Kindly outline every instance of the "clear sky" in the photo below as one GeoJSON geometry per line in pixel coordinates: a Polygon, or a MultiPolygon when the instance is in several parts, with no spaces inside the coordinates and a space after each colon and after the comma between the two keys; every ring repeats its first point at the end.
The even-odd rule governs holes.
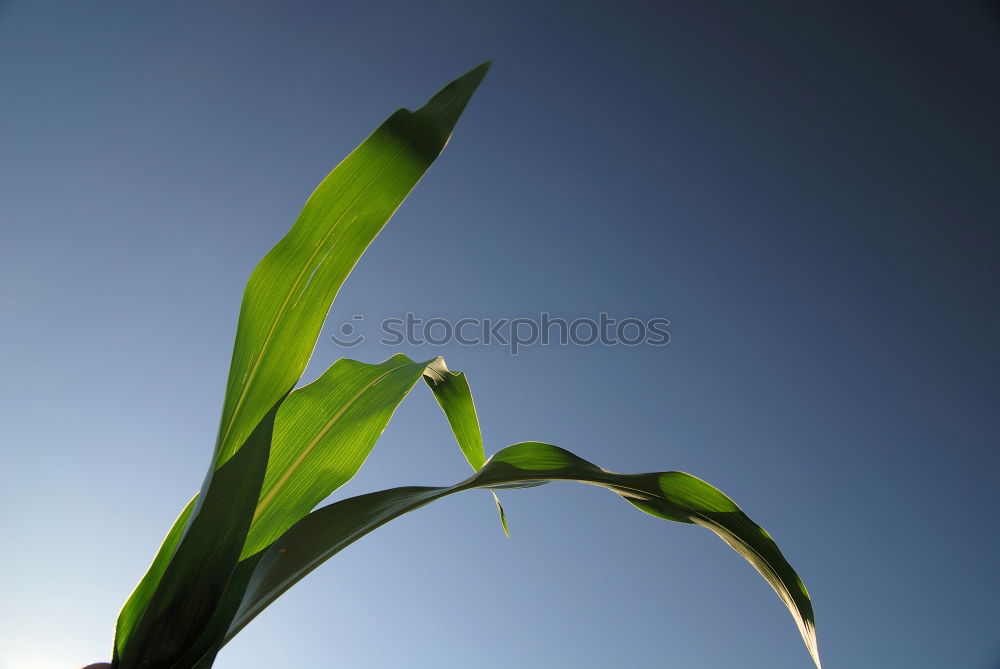
{"type": "MultiPolygon", "coordinates": [[[[827,668],[1000,668],[998,386],[997,214],[1000,196],[1000,15],[986,2],[435,2],[36,2],[0,2],[0,272],[3,434],[0,455],[0,668],[61,669],[109,658],[114,618],[183,503],[200,483],[212,451],[243,283],[260,257],[285,232],[316,182],[395,108],[418,106],[447,81],[487,58],[495,64],[441,157],[362,260],[334,305],[305,380],[344,355],[375,363],[399,351],[424,359],[440,354],[470,375],[489,452],[523,439],[548,440],[618,472],[683,469],[717,484],[772,533],[811,591],[827,668]],[[348,351],[327,339],[356,314],[369,336],[380,319],[410,312],[424,318],[555,316],[671,319],[668,346],[533,346],[513,356],[501,346],[385,346],[375,337],[348,351]]],[[[654,520],[596,488],[561,484],[503,494],[513,535],[504,539],[486,493],[450,498],[390,524],[334,558],[260,616],[218,658],[219,669],[340,666],[360,669],[655,666],[802,669],[811,664],[786,609],[746,563],[706,530],[654,520]]],[[[421,385],[407,399],[359,476],[339,496],[399,485],[452,483],[467,469],[431,396],[421,385]]]]}

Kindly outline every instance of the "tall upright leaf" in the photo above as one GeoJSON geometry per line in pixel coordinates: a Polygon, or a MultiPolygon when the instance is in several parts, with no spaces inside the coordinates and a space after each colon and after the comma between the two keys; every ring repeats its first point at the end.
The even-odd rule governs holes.
{"type": "Polygon", "coordinates": [[[304,370],[334,296],[360,256],[443,148],[458,118],[490,66],[485,63],[449,84],[418,111],[398,110],[329,174],[315,190],[289,233],[268,253],[251,275],[244,293],[215,452],[197,501],[179,530],[173,529],[153,564],[122,611],[116,633],[115,664],[124,668],[165,666],[181,655],[213,614],[240,555],[252,520],[270,449],[272,421],[281,404],[304,370]],[[253,449],[240,459],[235,456],[253,443],[253,449]],[[229,498],[229,509],[213,506],[229,498]]]}
{"type": "Polygon", "coordinates": [[[459,117],[490,66],[484,63],[447,86],[418,111],[398,110],[328,175],[313,192],[291,230],[265,257],[251,275],[243,299],[217,443],[216,467],[232,456],[266,412],[296,383],[305,367],[333,299],[356,262],[446,144],[459,117]]]}

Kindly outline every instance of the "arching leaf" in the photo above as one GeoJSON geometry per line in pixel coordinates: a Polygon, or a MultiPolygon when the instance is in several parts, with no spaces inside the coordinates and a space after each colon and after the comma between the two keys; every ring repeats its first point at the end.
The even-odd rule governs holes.
{"type": "Polygon", "coordinates": [[[742,556],[765,578],[789,609],[817,668],[820,664],[811,601],[803,584],[769,534],[744,514],[732,500],[706,482],[680,471],[642,474],[618,474],[599,467],[563,449],[545,444],[529,442],[511,446],[497,453],[470,479],[449,487],[419,487],[397,488],[355,497],[323,507],[303,518],[262,554],[248,582],[246,592],[226,636],[228,640],[277,597],[334,554],[371,531],[397,517],[447,495],[475,488],[512,487],[528,486],[552,480],[568,480],[597,485],[609,489],[643,511],[666,520],[700,525],[713,531],[742,556]]]}

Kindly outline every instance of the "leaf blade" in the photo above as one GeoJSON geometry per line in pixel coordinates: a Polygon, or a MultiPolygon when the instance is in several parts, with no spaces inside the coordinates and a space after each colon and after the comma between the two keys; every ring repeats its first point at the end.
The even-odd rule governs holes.
{"type": "Polygon", "coordinates": [[[210,617],[237,562],[249,528],[242,518],[255,509],[270,446],[270,421],[304,370],[334,296],[358,259],[444,147],[459,116],[490,67],[487,62],[447,85],[418,111],[398,110],[324,179],[309,198],[294,226],[253,271],[244,292],[219,430],[212,461],[197,501],[177,533],[171,533],[119,618],[115,644],[116,659],[123,668],[167,663],[210,617]],[[217,481],[227,477],[240,502],[215,543],[206,540],[215,515],[226,516],[213,502],[228,489],[217,481]],[[222,471],[247,445],[264,443],[258,430],[267,425],[267,446],[257,446],[244,463],[222,471]],[[206,558],[200,566],[194,558],[201,550],[206,558]],[[147,661],[143,649],[149,649],[154,659],[147,661]],[[186,597],[181,594],[184,588],[195,588],[186,597]],[[233,475],[245,467],[247,476],[233,475]],[[200,605],[196,611],[185,599],[200,605]]]}
{"type": "MultiPolygon", "coordinates": [[[[330,494],[357,473],[398,406],[421,377],[434,377],[445,371],[450,377],[459,373],[449,372],[442,357],[418,363],[399,353],[385,361],[374,365],[347,359],[338,360],[315,381],[292,392],[277,412],[268,464],[257,507],[240,560],[213,616],[176,665],[178,669],[211,662],[221,643],[229,622],[236,613],[251,573],[265,548],[330,494]]],[[[474,410],[468,385],[463,379],[456,392],[448,394],[446,415],[453,429],[468,436],[467,410],[474,410]]],[[[506,520],[500,507],[501,521],[506,520]]]]}
{"type": "Polygon", "coordinates": [[[272,451],[251,526],[241,554],[244,559],[264,549],[293,524],[357,473],[398,406],[420,378],[431,361],[416,362],[398,353],[382,363],[372,365],[348,359],[338,360],[315,381],[291,393],[276,416],[272,451]]]}
{"type": "MultiPolygon", "coordinates": [[[[473,470],[478,471],[485,463],[485,453],[481,430],[470,386],[464,373],[448,369],[443,358],[438,357],[428,368],[424,375],[425,382],[431,389],[439,405],[445,414],[462,451],[473,470]]],[[[509,522],[501,501],[495,491],[490,491],[496,507],[502,528],[506,536],[510,536],[509,522]]]]}
{"type": "Polygon", "coordinates": [[[435,398],[445,414],[462,451],[473,470],[478,471],[486,462],[483,440],[477,414],[468,380],[463,372],[448,370],[443,358],[439,357],[429,365],[424,375],[425,382],[431,389],[435,398]]]}
{"type": "Polygon", "coordinates": [[[276,405],[252,433],[243,448],[222,467],[209,473],[211,483],[197,498],[184,532],[149,600],[131,629],[126,630],[126,638],[122,645],[118,665],[124,669],[152,669],[171,665],[201,633],[202,628],[210,619],[224,593],[250,524],[266,466],[276,405]]]}
{"type": "Polygon", "coordinates": [[[606,487],[646,513],[668,520],[699,525],[710,529],[751,563],[774,589],[793,615],[807,649],[818,668],[820,664],[811,600],[795,571],[791,568],[768,533],[750,519],[724,494],[698,478],[681,472],[659,472],[647,474],[618,474],[601,468],[558,447],[528,441],[499,451],[473,477],[452,486],[396,488],[343,500],[312,512],[289,530],[262,555],[225,639],[230,639],[272,601],[331,556],[369,532],[399,516],[445,496],[473,488],[528,486],[551,480],[570,480],[606,487]]]}
{"type": "Polygon", "coordinates": [[[443,149],[454,126],[490,66],[487,62],[453,81],[416,112],[401,108],[381,125],[316,187],[290,231],[263,259],[249,279],[242,304],[216,449],[216,468],[230,458],[268,409],[294,385],[304,370],[333,299],[359,258],[443,149]]]}
{"type": "Polygon", "coordinates": [[[128,636],[152,597],[159,582],[182,537],[197,499],[197,495],[188,502],[169,530],[146,573],[126,601],[117,619],[113,657],[116,662],[121,651],[127,642],[128,636]]]}

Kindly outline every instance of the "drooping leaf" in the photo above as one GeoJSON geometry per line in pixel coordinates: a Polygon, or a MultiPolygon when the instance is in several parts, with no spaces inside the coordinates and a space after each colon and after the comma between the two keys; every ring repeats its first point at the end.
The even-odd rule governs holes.
{"type": "Polygon", "coordinates": [[[424,378],[449,421],[460,447],[473,470],[479,470],[486,461],[483,441],[470,387],[464,373],[449,370],[440,357],[439,364],[429,367],[424,378]]]}
{"type": "Polygon", "coordinates": [[[791,612],[816,667],[820,667],[811,602],[806,589],[769,534],[744,514],[732,500],[704,481],[683,472],[620,474],[605,470],[559,447],[529,441],[499,451],[472,477],[453,486],[396,488],[351,498],[320,508],[299,521],[262,554],[251,575],[242,601],[225,638],[230,639],[271,602],[332,555],[390,520],[445,496],[468,489],[529,486],[552,480],[570,480],[606,487],[646,513],[668,520],[696,524],[710,529],[747,560],[774,589],[791,612]]]}
{"type": "MultiPolygon", "coordinates": [[[[447,369],[442,358],[438,358],[442,362],[439,367],[429,368],[424,378],[447,417],[456,438],[471,467],[478,472],[485,462],[485,454],[482,435],[470,387],[464,373],[447,369]]],[[[509,526],[506,513],[496,492],[490,491],[497,508],[504,533],[509,537],[509,526]]]]}

